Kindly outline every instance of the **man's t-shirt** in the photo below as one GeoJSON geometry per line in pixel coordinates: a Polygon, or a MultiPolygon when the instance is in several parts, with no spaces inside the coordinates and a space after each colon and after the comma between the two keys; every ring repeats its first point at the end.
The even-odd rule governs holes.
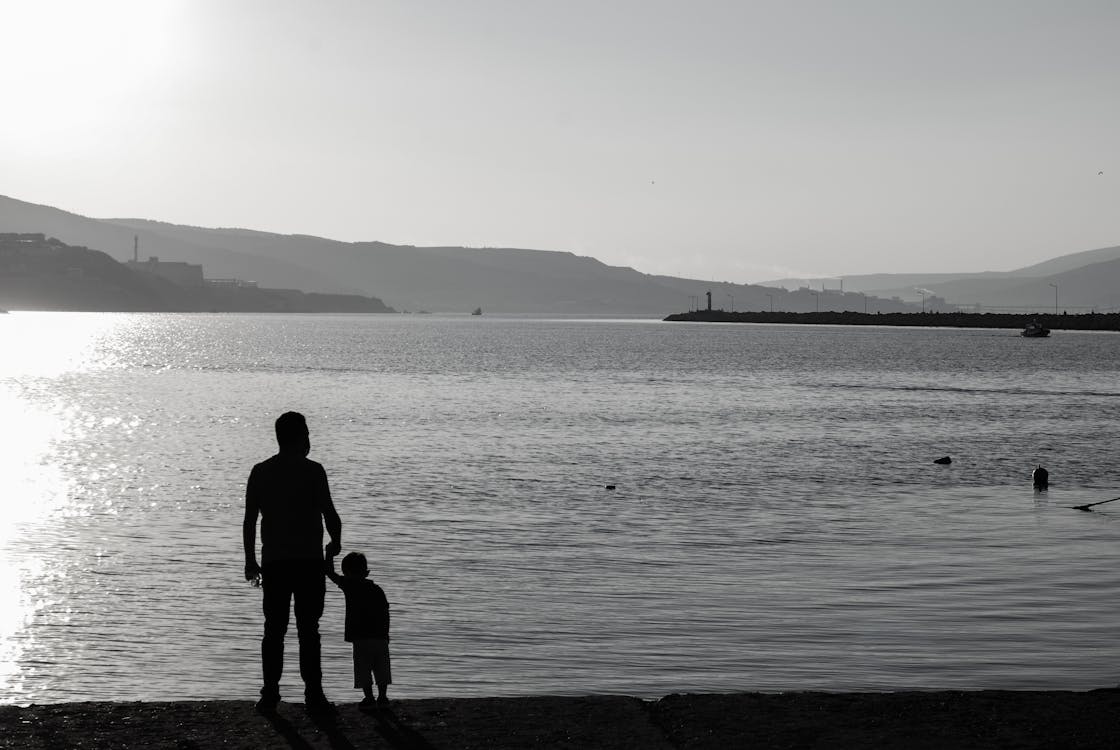
{"type": "Polygon", "coordinates": [[[283,560],[323,560],[323,513],[334,511],[326,474],[321,464],[304,457],[277,455],[254,466],[249,477],[246,496],[248,504],[255,505],[261,514],[261,550],[262,564],[283,560]]]}

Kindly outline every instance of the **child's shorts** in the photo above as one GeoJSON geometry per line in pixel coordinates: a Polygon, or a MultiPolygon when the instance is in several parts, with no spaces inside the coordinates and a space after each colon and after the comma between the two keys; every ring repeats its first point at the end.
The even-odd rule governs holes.
{"type": "Polygon", "coordinates": [[[353,641],[353,651],[355,688],[364,688],[371,685],[371,671],[373,676],[373,681],[379,684],[392,684],[391,669],[387,639],[369,638],[353,641]]]}

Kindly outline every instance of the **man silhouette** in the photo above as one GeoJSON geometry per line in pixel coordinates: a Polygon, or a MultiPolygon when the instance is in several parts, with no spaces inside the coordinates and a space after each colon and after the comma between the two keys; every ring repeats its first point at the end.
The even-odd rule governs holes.
{"type": "Polygon", "coordinates": [[[276,420],[275,429],[280,452],[253,467],[247,484],[243,534],[246,580],[263,579],[264,633],[261,646],[264,685],[257,706],[262,711],[273,711],[280,701],[279,684],[283,668],[284,644],[293,598],[299,645],[300,673],[305,685],[305,704],[309,711],[330,711],[331,705],[323,694],[318,624],[324,608],[325,584],[323,535],[324,525],[331,538],[326,553],[337,554],[341,547],[341,521],[332,503],[326,473],[320,464],[307,458],[310,449],[309,434],[304,415],[287,411],[276,420]],[[258,514],[261,518],[261,565],[256,559],[256,529],[258,514]]]}

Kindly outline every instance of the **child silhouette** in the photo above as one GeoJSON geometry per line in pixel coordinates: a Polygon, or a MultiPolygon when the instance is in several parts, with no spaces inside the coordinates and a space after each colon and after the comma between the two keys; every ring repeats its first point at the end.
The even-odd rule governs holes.
{"type": "Polygon", "coordinates": [[[352,644],[353,652],[355,687],[363,690],[364,696],[359,707],[369,708],[375,705],[372,689],[373,681],[378,688],[376,706],[388,706],[387,688],[391,681],[391,669],[388,645],[390,620],[389,605],[383,589],[369,578],[368,564],[364,554],[353,551],[344,557],[341,564],[342,576],[334,571],[334,557],[328,550],[326,561],[326,576],[344,592],[346,605],[344,639],[352,644]]]}

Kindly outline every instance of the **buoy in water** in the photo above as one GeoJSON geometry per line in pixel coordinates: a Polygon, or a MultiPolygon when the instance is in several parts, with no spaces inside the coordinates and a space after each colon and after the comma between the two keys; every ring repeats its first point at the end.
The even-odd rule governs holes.
{"type": "Polygon", "coordinates": [[[934,461],[935,464],[947,465],[952,463],[952,459],[948,456],[945,456],[935,460],[934,461]]]}
{"type": "Polygon", "coordinates": [[[1048,489],[1048,471],[1039,464],[1032,472],[1032,477],[1033,485],[1036,490],[1044,490],[1048,489]]]}
{"type": "Polygon", "coordinates": [[[611,484],[607,485],[605,485],[605,489],[610,490],[615,490],[617,485],[611,484]]]}

